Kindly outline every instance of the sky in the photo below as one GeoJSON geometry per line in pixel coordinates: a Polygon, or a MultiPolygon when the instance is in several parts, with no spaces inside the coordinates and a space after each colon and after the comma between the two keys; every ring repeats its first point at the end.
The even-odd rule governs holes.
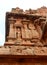
{"type": "Polygon", "coordinates": [[[21,8],[25,10],[31,8],[31,9],[35,9],[39,8],[43,6],[46,6],[47,8],[47,0],[0,0],[0,46],[4,45],[5,41],[5,19],[6,13],[7,11],[11,11],[12,8],[16,8],[17,7],[21,8]]]}

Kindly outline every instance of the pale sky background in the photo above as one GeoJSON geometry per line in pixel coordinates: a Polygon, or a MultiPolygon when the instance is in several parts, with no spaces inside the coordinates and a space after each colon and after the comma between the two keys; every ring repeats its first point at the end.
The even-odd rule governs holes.
{"type": "Polygon", "coordinates": [[[31,9],[35,9],[39,8],[43,6],[46,6],[47,8],[47,0],[0,0],[0,45],[3,45],[5,41],[5,14],[7,11],[11,11],[11,8],[14,8],[19,7],[25,10],[31,8],[31,9]]]}

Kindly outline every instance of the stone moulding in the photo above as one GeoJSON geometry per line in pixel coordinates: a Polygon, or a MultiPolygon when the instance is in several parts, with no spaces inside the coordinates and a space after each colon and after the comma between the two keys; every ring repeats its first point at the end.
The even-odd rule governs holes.
{"type": "Polygon", "coordinates": [[[45,56],[46,55],[47,57],[47,47],[37,47],[25,46],[6,46],[2,47],[1,45],[0,50],[0,55],[29,55],[33,56],[31,55],[35,56],[36,55],[41,56],[45,56]]]}

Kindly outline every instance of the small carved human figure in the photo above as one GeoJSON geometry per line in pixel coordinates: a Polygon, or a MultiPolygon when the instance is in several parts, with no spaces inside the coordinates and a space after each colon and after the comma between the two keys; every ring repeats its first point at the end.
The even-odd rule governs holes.
{"type": "Polygon", "coordinates": [[[41,26],[40,26],[38,21],[34,23],[35,26],[37,31],[39,34],[39,38],[41,41],[42,35],[42,31],[41,26]]]}
{"type": "Polygon", "coordinates": [[[29,23],[29,29],[31,30],[32,36],[31,34],[32,38],[36,39],[39,38],[39,34],[34,25],[35,24],[29,23]]]}
{"type": "Polygon", "coordinates": [[[17,37],[17,42],[19,42],[20,44],[21,40],[21,30],[20,29],[22,28],[17,28],[17,35],[16,33],[17,37]]]}

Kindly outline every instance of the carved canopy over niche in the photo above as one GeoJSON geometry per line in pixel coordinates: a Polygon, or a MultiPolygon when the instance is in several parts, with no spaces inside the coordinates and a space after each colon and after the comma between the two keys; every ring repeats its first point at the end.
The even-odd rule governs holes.
{"type": "Polygon", "coordinates": [[[24,14],[22,13],[23,12],[23,10],[21,10],[18,8],[15,10],[15,12],[14,11],[13,9],[12,12],[8,12],[6,13],[6,42],[5,45],[33,45],[33,46],[42,46],[45,45],[47,43],[47,41],[46,41],[47,38],[45,40],[45,37],[46,35],[43,34],[44,33],[45,27],[46,27],[45,24],[46,24],[46,17],[39,15],[32,14],[30,15],[28,14],[28,15],[27,14],[24,14]],[[18,13],[20,11],[20,14],[18,13]],[[16,13],[15,13],[16,12],[16,13]]]}

